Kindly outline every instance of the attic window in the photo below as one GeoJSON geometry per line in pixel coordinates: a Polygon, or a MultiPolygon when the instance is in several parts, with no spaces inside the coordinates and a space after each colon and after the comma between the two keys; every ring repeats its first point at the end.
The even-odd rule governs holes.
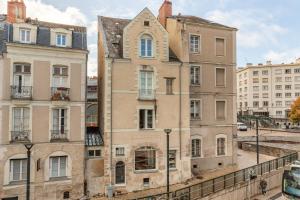
{"type": "Polygon", "coordinates": [[[150,24],[150,22],[148,21],[144,21],[144,26],[149,26],[150,24]]]}

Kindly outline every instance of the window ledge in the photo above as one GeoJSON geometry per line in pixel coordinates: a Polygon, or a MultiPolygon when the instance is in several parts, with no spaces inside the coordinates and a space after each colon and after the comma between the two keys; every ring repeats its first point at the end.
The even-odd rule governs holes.
{"type": "Polygon", "coordinates": [[[226,86],[224,85],[220,86],[216,86],[216,88],[226,88],[226,86]]]}
{"type": "Polygon", "coordinates": [[[49,178],[49,182],[61,181],[65,181],[72,180],[66,176],[63,177],[51,177],[49,178]]]}
{"type": "Polygon", "coordinates": [[[126,187],[126,183],[121,183],[123,184],[116,184],[113,186],[118,187],[126,187]]]}
{"type": "Polygon", "coordinates": [[[201,120],[200,116],[199,118],[192,118],[189,120],[194,121],[200,121],[201,120]]]}
{"type": "Polygon", "coordinates": [[[23,180],[19,181],[10,181],[9,184],[3,186],[9,186],[7,187],[11,186],[24,185],[26,184],[26,180],[23,180]]]}
{"type": "Polygon", "coordinates": [[[145,132],[150,131],[154,131],[156,129],[152,128],[150,129],[139,129],[140,131],[145,132]]]}
{"type": "Polygon", "coordinates": [[[204,158],[200,156],[194,156],[196,157],[191,157],[192,161],[194,159],[204,158]]]}
{"type": "Polygon", "coordinates": [[[194,84],[190,83],[190,86],[195,87],[201,87],[201,84],[194,84]]]}
{"type": "Polygon", "coordinates": [[[135,175],[136,174],[149,173],[156,173],[160,170],[156,169],[152,169],[148,170],[134,170],[135,175]]]}
{"type": "Polygon", "coordinates": [[[170,168],[169,171],[172,172],[178,171],[178,169],[176,168],[170,168]]]}

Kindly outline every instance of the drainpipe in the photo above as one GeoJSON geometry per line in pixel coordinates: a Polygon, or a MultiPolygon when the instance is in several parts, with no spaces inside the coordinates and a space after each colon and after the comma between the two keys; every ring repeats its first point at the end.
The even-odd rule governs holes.
{"type": "Polygon", "coordinates": [[[182,159],[182,69],[183,63],[182,61],[179,67],[179,143],[180,159],[181,166],[180,175],[180,179],[182,183],[183,164],[182,159]]]}
{"type": "Polygon", "coordinates": [[[87,52],[86,56],[85,79],[85,99],[84,106],[85,110],[84,125],[84,134],[85,132],[84,139],[84,194],[86,197],[87,193],[87,170],[86,172],[87,166],[87,159],[86,155],[87,149],[85,145],[85,139],[87,134],[86,121],[87,106],[86,101],[87,103],[87,93],[88,73],[87,75],[88,71],[88,54],[87,52]]]}

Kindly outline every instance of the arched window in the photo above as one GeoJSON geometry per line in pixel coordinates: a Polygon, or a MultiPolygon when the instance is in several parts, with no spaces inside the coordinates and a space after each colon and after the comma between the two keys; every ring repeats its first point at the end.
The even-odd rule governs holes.
{"type": "Polygon", "coordinates": [[[115,174],[115,178],[116,184],[124,184],[125,182],[125,166],[124,162],[120,161],[116,163],[115,174]]]}
{"type": "Polygon", "coordinates": [[[226,140],[226,135],[220,134],[222,135],[218,135],[216,139],[217,153],[216,151],[217,155],[218,156],[225,156],[226,154],[227,149],[226,140]]]}
{"type": "Polygon", "coordinates": [[[87,126],[97,126],[97,116],[98,106],[95,104],[93,104],[87,107],[86,116],[86,120],[87,126]]]}
{"type": "Polygon", "coordinates": [[[192,139],[192,157],[201,157],[201,139],[192,139]]]}
{"type": "Polygon", "coordinates": [[[152,147],[141,147],[135,151],[135,170],[148,170],[155,169],[156,167],[156,150],[152,147]]]}
{"type": "Polygon", "coordinates": [[[140,56],[143,57],[153,57],[153,38],[149,35],[146,34],[142,36],[140,40],[140,56]]]}

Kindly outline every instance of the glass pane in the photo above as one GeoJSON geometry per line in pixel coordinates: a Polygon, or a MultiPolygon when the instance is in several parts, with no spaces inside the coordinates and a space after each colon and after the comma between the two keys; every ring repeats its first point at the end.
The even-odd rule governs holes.
{"type": "Polygon", "coordinates": [[[59,124],[59,109],[54,109],[53,112],[53,130],[58,130],[59,124]]]}
{"type": "Polygon", "coordinates": [[[153,128],[153,111],[152,110],[148,110],[147,113],[147,128],[153,128]]]}
{"type": "Polygon", "coordinates": [[[139,113],[139,125],[140,129],[144,129],[145,127],[145,110],[140,110],[139,113]]]}
{"type": "Polygon", "coordinates": [[[51,159],[50,157],[51,167],[51,177],[58,177],[58,161],[59,157],[52,157],[51,159]]]}
{"type": "Polygon", "coordinates": [[[63,156],[64,157],[60,157],[60,176],[66,176],[66,169],[67,161],[67,157],[63,156]]]}
{"type": "Polygon", "coordinates": [[[141,39],[141,56],[146,56],[146,43],[145,39],[141,39]]]}
{"type": "Polygon", "coordinates": [[[64,35],[62,35],[62,41],[61,45],[66,45],[66,36],[64,35]]]}
{"type": "Polygon", "coordinates": [[[22,180],[26,180],[27,178],[27,159],[23,159],[22,162],[22,171],[21,178],[22,180]]]}
{"type": "Polygon", "coordinates": [[[11,161],[12,167],[12,173],[13,171],[12,175],[12,179],[13,181],[17,181],[20,180],[21,170],[21,160],[13,160],[11,161]]]}
{"type": "Polygon", "coordinates": [[[26,32],[26,42],[30,42],[30,31],[28,29],[26,32]]]}
{"type": "Polygon", "coordinates": [[[147,41],[147,56],[151,57],[152,55],[152,41],[153,40],[149,39],[147,41]]]}

